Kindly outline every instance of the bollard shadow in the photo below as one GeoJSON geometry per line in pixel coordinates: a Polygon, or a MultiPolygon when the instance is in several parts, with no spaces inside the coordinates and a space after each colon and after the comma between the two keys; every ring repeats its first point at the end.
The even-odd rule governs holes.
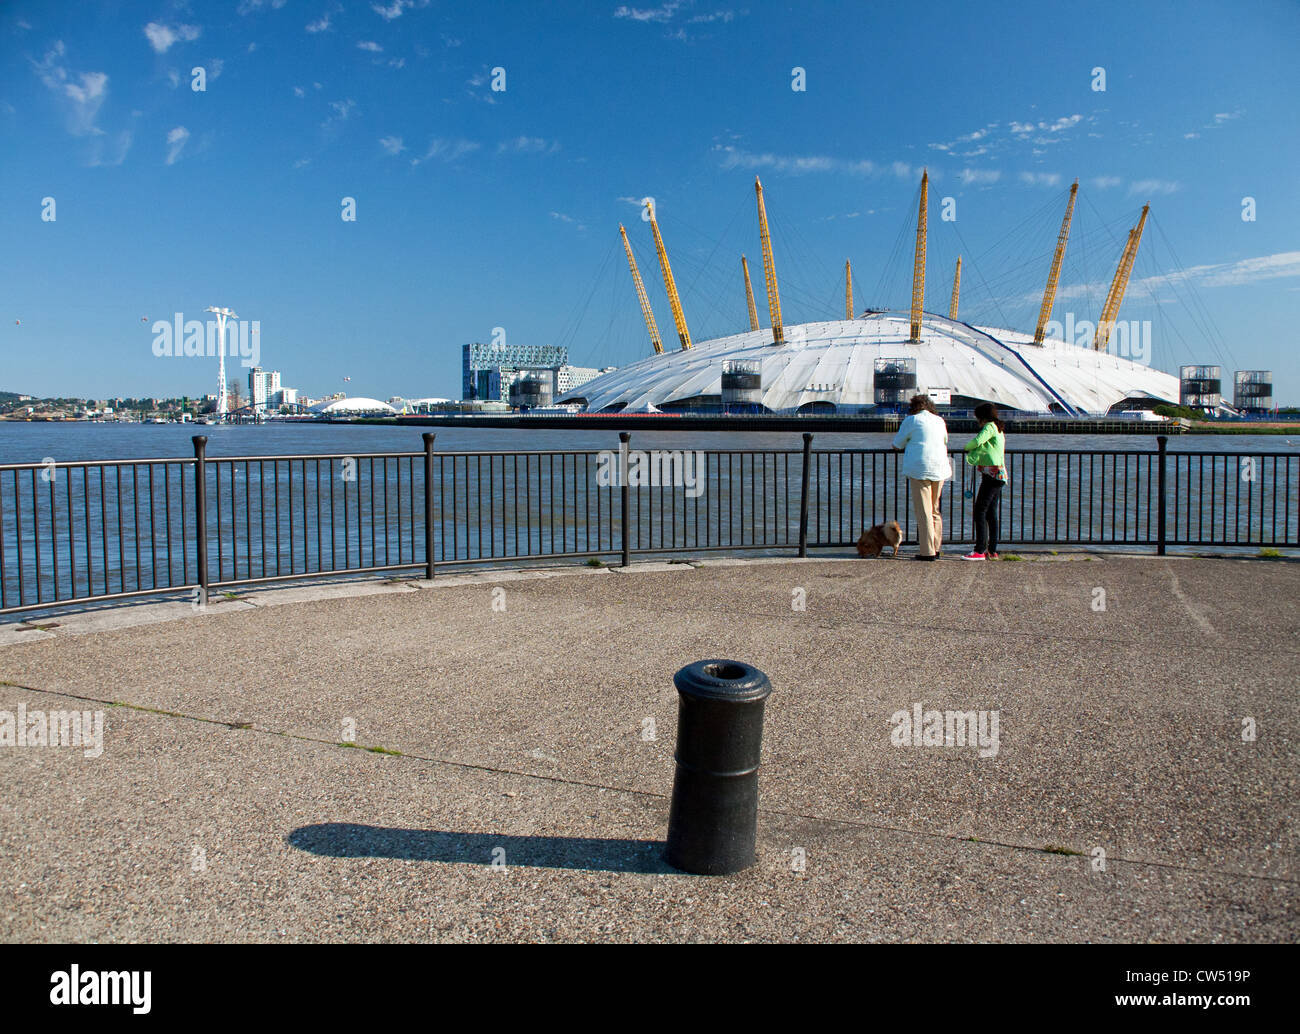
{"type": "Polygon", "coordinates": [[[323,823],[296,828],[285,838],[291,846],[314,854],[342,858],[371,857],[491,866],[497,858],[507,867],[524,867],[657,874],[683,874],[662,860],[663,843],[655,841],[492,834],[379,827],[353,823],[323,823]]]}

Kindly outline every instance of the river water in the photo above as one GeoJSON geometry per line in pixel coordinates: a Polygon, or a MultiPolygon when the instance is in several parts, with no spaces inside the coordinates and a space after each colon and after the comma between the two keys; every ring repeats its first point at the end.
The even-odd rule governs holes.
{"type": "MultiPolygon", "coordinates": [[[[320,573],[420,569],[429,555],[439,564],[608,557],[624,548],[620,492],[607,475],[613,465],[590,453],[618,449],[617,431],[436,427],[436,453],[426,506],[422,426],[289,423],[219,426],[0,422],[0,609],[115,593],[150,592],[194,584],[199,569],[198,488],[191,462],[195,432],[208,435],[204,542],[213,586],[320,573]]],[[[809,547],[846,547],[869,525],[897,518],[910,542],[917,536],[907,487],[888,433],[817,433],[805,482],[799,432],[633,431],[632,449],[676,453],[682,479],[651,481],[629,493],[626,536],[633,553],[671,555],[747,549],[788,554],[798,546],[805,497],[809,547]]],[[[1005,543],[1153,548],[1160,539],[1157,442],[1146,435],[1012,435],[1008,441],[1010,480],[1000,508],[1005,543]]],[[[1248,552],[1300,543],[1300,442],[1279,435],[1172,437],[1167,461],[1166,544],[1248,552]]],[[[955,481],[942,494],[948,542],[971,541],[974,474],[961,462],[960,447],[970,436],[953,435],[955,481]]]]}
{"type": "MultiPolygon", "coordinates": [[[[207,434],[209,456],[421,452],[421,432],[433,431],[439,452],[562,450],[596,450],[617,448],[617,430],[587,430],[436,427],[296,423],[214,426],[126,424],[78,422],[36,423],[0,421],[0,464],[99,460],[191,457],[193,434],[207,434]]],[[[633,426],[633,449],[800,450],[802,436],[796,432],[636,431],[633,426]]],[[[1154,435],[1033,435],[1009,435],[1007,449],[1155,452],[1154,435]]],[[[1171,435],[1170,451],[1230,453],[1277,452],[1300,456],[1300,431],[1293,437],[1278,435],[1171,435]]],[[[887,449],[893,437],[887,433],[815,433],[814,449],[887,449]]],[[[970,436],[953,434],[950,445],[960,447],[970,436]]]]}

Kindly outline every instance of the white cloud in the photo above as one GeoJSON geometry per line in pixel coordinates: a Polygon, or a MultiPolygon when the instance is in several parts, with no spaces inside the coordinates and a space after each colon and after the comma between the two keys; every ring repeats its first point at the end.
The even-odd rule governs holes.
{"type": "Polygon", "coordinates": [[[143,31],[152,47],[156,53],[164,53],[174,44],[179,41],[189,42],[198,39],[202,30],[197,26],[181,24],[173,28],[156,22],[150,22],[145,26],[143,31]]]}
{"type": "Polygon", "coordinates": [[[208,78],[215,81],[222,73],[224,66],[224,61],[219,58],[212,58],[208,64],[207,71],[208,78]]]}
{"type": "Polygon", "coordinates": [[[322,125],[323,129],[330,130],[352,118],[358,112],[358,107],[355,101],[351,99],[340,101],[330,101],[331,114],[322,125]]]}
{"type": "Polygon", "coordinates": [[[312,34],[316,34],[330,30],[331,25],[331,15],[327,12],[321,16],[318,20],[308,23],[305,27],[305,31],[312,34]]]}
{"type": "Polygon", "coordinates": [[[93,167],[114,167],[122,164],[133,142],[133,132],[128,129],[110,136],[104,135],[96,137],[91,146],[91,153],[87,164],[93,167]]]}
{"type": "Polygon", "coordinates": [[[1081,114],[1074,114],[1051,120],[1021,122],[1013,119],[1004,128],[1000,122],[991,122],[978,129],[949,141],[928,144],[930,148],[941,152],[952,153],[961,158],[972,159],[986,154],[1008,142],[1008,136],[1016,143],[1031,142],[1038,145],[1052,144],[1061,140],[1060,134],[1076,126],[1086,118],[1081,114]],[[980,147],[964,150],[959,148],[978,143],[980,147]]]}
{"type": "Polygon", "coordinates": [[[1044,128],[1048,132],[1059,132],[1066,129],[1072,128],[1080,122],[1084,117],[1080,114],[1075,114],[1070,116],[1059,118],[1053,123],[1045,127],[1040,122],[1040,128],[1044,128]]]}
{"type": "Polygon", "coordinates": [[[183,126],[177,126],[168,132],[166,139],[169,146],[165,160],[165,164],[172,165],[179,157],[191,135],[189,131],[183,126]]]}
{"type": "Polygon", "coordinates": [[[44,85],[58,97],[66,112],[68,131],[76,136],[96,135],[102,132],[95,124],[99,111],[107,96],[109,77],[103,72],[71,72],[63,62],[65,51],[64,43],[60,40],[55,42],[40,63],[31,61],[34,70],[44,85]]]}
{"type": "MultiPolygon", "coordinates": [[[[371,3],[372,10],[386,21],[392,21],[402,16],[405,10],[412,9],[417,6],[416,0],[393,0],[389,4],[377,3],[371,3]]],[[[427,6],[429,0],[420,0],[418,6],[423,7],[427,6]]]]}
{"type": "Polygon", "coordinates": [[[1121,177],[1109,176],[1094,177],[1090,182],[1096,189],[1109,189],[1118,186],[1121,182],[1121,177]]]}
{"type": "Polygon", "coordinates": [[[1002,173],[998,170],[979,170],[966,168],[960,174],[960,180],[963,185],[981,185],[997,183],[1002,173]]]}
{"type": "Polygon", "coordinates": [[[383,47],[375,41],[361,41],[356,44],[359,49],[373,53],[379,53],[383,51],[383,47]]]}
{"type": "Polygon", "coordinates": [[[102,98],[108,82],[108,77],[104,72],[80,73],[80,84],[70,82],[65,85],[65,90],[68,96],[78,103],[83,105],[102,98]]]}
{"type": "Polygon", "coordinates": [[[536,137],[520,136],[515,138],[501,142],[497,149],[497,153],[554,153],[560,149],[559,141],[550,141],[536,137]]]}
{"type": "MultiPolygon", "coordinates": [[[[1244,286],[1273,280],[1300,276],[1300,251],[1291,251],[1228,262],[1197,265],[1182,270],[1133,279],[1128,290],[1128,297],[1151,297],[1171,287],[1186,284],[1199,288],[1244,286]]],[[[1058,300],[1065,301],[1081,298],[1103,296],[1111,284],[1107,281],[1064,285],[1058,293],[1058,300]]],[[[1023,301],[1033,301],[1038,295],[1025,295],[1023,301]]]]}
{"type": "Polygon", "coordinates": [[[453,162],[464,156],[480,149],[481,145],[473,141],[462,139],[455,139],[433,138],[423,158],[411,158],[411,164],[416,165],[433,159],[437,159],[445,163],[453,162]]]}
{"type": "Polygon", "coordinates": [[[294,95],[299,98],[305,97],[305,90],[300,86],[294,86],[293,89],[294,95]]]}
{"type": "Polygon", "coordinates": [[[405,150],[405,146],[401,137],[388,136],[380,139],[379,142],[381,146],[387,154],[395,156],[405,150]]]}
{"type": "Polygon", "coordinates": [[[587,227],[576,219],[564,213],[555,211],[551,211],[549,216],[564,223],[573,225],[579,231],[585,231],[587,227]]]}
{"type": "Polygon", "coordinates": [[[1300,276],[1300,250],[1212,265],[1195,266],[1185,271],[1188,279],[1193,279],[1204,286],[1235,286],[1279,278],[1300,276]]]}
{"type": "Polygon", "coordinates": [[[857,161],[848,161],[823,155],[784,155],[769,153],[755,153],[742,150],[730,145],[715,145],[714,151],[721,154],[721,164],[724,169],[739,168],[749,170],[769,169],[778,172],[796,174],[815,172],[839,172],[861,175],[869,175],[881,170],[872,162],[867,160],[857,161]]]}
{"type": "Polygon", "coordinates": [[[277,10],[285,6],[286,0],[252,0],[241,0],[236,12],[241,16],[245,16],[266,6],[277,10]]]}
{"type": "Polygon", "coordinates": [[[1153,179],[1132,182],[1127,193],[1131,196],[1137,195],[1166,194],[1171,194],[1180,189],[1180,184],[1176,181],[1153,179]]]}
{"type": "Polygon", "coordinates": [[[1019,177],[1020,181],[1030,186],[1041,187],[1057,187],[1061,181],[1060,174],[1028,172],[1020,172],[1019,177]]]}
{"type": "Polygon", "coordinates": [[[655,8],[640,9],[626,6],[619,6],[614,12],[613,17],[617,19],[628,19],[639,22],[652,22],[665,23],[672,20],[678,10],[683,6],[681,0],[669,0],[659,7],[655,8]]]}

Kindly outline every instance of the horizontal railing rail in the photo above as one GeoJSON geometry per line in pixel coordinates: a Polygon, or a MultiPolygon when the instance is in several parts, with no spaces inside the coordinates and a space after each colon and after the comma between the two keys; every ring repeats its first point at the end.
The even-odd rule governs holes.
{"type": "MultiPolygon", "coordinates": [[[[547,560],[738,551],[794,552],[851,546],[865,527],[897,519],[908,543],[916,540],[915,517],[899,451],[886,449],[812,449],[813,435],[803,434],[803,449],[634,450],[625,431],[614,450],[434,451],[435,434],[424,434],[424,451],[207,457],[205,437],[196,436],[193,457],[0,464],[0,613],[30,611],[77,603],[187,591],[198,605],[213,591],[260,583],[379,572],[412,572],[432,579],[437,566],[547,560]]],[[[1300,453],[1169,451],[1162,436],[1155,451],[1023,449],[1006,452],[1009,479],[1000,505],[1001,540],[1008,545],[1131,547],[1292,547],[1300,545],[1300,453]]],[[[971,542],[975,471],[952,449],[953,480],[945,485],[940,508],[948,543],[971,542]]]]}

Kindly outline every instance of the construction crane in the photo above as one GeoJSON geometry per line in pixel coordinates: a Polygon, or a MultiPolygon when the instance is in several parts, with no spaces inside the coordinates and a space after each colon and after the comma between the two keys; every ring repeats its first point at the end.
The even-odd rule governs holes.
{"type": "Polygon", "coordinates": [[[1054,255],[1045,289],[1034,336],[1033,344],[1042,345],[1046,323],[1050,318],[1056,294],[1063,257],[1068,239],[1073,211],[1078,190],[1078,180],[1076,179],[1070,189],[1069,197],[1064,217],[1060,229],[1054,255]]]}
{"type": "Polygon", "coordinates": [[[962,260],[960,254],[956,261],[956,266],[950,305],[949,318],[955,320],[958,318],[958,310],[960,291],[962,260]]]}
{"type": "Polygon", "coordinates": [[[779,346],[784,344],[784,336],[779,297],[770,237],[764,202],[762,186],[760,180],[756,176],[755,185],[766,289],[773,335],[773,344],[779,346]]]}
{"type": "Polygon", "coordinates": [[[655,215],[654,206],[650,205],[648,209],[650,216],[650,223],[675,325],[679,338],[682,350],[687,350],[693,347],[669,262],[655,215]]]}
{"type": "Polygon", "coordinates": [[[924,299],[927,221],[928,179],[928,170],[923,170],[919,202],[914,264],[914,272],[910,324],[910,336],[907,343],[919,343],[924,299]]]}
{"type": "Polygon", "coordinates": [[[1137,227],[1130,231],[1128,240],[1105,303],[1094,340],[1094,350],[1105,352],[1114,322],[1126,291],[1150,206],[1148,204],[1143,207],[1137,227]]]}
{"type": "Polygon", "coordinates": [[[851,321],[854,317],[851,269],[850,261],[846,259],[845,267],[846,285],[846,319],[851,321]]]}
{"type": "Polygon", "coordinates": [[[652,345],[656,354],[663,354],[663,348],[657,324],[624,227],[620,224],[619,229],[629,264],[636,292],[651,340],[652,345]]]}
{"type": "Polygon", "coordinates": [[[749,319],[751,331],[758,331],[760,328],[750,276],[746,258],[743,254],[741,260],[749,319]]]}

